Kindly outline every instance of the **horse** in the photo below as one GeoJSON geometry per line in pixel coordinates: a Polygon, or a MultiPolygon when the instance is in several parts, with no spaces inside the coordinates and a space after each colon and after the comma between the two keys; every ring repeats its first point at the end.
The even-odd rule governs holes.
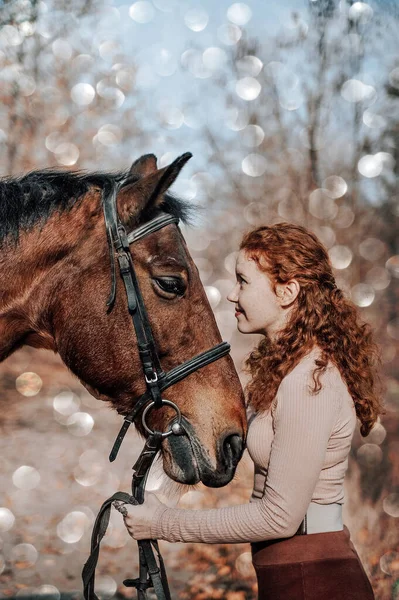
{"type": "MultiPolygon", "coordinates": [[[[46,169],[0,180],[0,362],[25,345],[57,352],[66,366],[95,398],[109,403],[120,415],[127,417],[146,390],[135,331],[128,309],[122,278],[113,273],[114,295],[112,307],[108,301],[113,263],[118,253],[109,245],[103,208],[105,192],[117,188],[116,207],[119,219],[128,234],[163,213],[188,223],[191,207],[168,191],[191,154],[187,153],[168,166],[158,170],[156,157],[152,154],[143,155],[134,162],[129,170],[117,172],[92,172],[46,169]]],[[[168,477],[181,484],[193,485],[200,481],[209,487],[219,487],[231,482],[243,451],[247,427],[243,392],[231,357],[227,355],[194,372],[168,389],[167,398],[181,410],[181,422],[188,435],[174,435],[163,438],[161,450],[163,468],[168,477]]],[[[160,362],[164,371],[172,370],[189,358],[221,342],[220,334],[196,267],[178,226],[172,222],[139,240],[128,248],[152,330],[160,362]]],[[[163,432],[169,428],[176,414],[167,404],[148,414],[147,422],[153,430],[163,432]]],[[[135,425],[140,434],[148,436],[140,419],[136,418],[135,425]]]]}

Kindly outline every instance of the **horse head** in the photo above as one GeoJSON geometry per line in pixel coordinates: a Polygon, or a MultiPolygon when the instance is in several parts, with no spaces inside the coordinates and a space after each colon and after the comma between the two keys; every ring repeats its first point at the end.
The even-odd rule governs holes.
{"type": "MultiPolygon", "coordinates": [[[[15,181],[9,197],[25,194],[25,212],[30,209],[33,214],[23,220],[23,206],[19,221],[3,235],[0,274],[4,283],[0,301],[0,360],[24,344],[57,351],[66,365],[96,398],[109,402],[122,415],[129,414],[138,398],[147,390],[137,346],[136,335],[128,309],[125,287],[118,273],[112,310],[107,306],[111,285],[111,266],[103,210],[103,192],[119,180],[116,206],[120,221],[128,234],[163,211],[184,220],[188,207],[167,192],[190,156],[186,154],[164,168],[158,170],[155,155],[146,155],[138,159],[127,173],[119,175],[85,175],[67,172],[37,172],[15,181]],[[43,206],[32,207],[26,199],[41,194],[42,203],[51,204],[43,214],[43,206]]],[[[163,469],[174,480],[188,484],[201,482],[212,487],[223,486],[231,480],[242,452],[246,429],[245,411],[241,386],[230,355],[226,356],[193,373],[166,390],[164,397],[176,404],[182,413],[182,426],[188,435],[170,436],[162,443],[163,469]]],[[[221,338],[197,270],[178,226],[171,223],[133,243],[129,249],[163,371],[169,371],[190,358],[220,343],[221,338]]],[[[175,421],[175,412],[167,405],[148,414],[148,423],[154,430],[165,431],[175,421]]],[[[140,418],[136,423],[139,432],[144,433],[140,418]]]]}

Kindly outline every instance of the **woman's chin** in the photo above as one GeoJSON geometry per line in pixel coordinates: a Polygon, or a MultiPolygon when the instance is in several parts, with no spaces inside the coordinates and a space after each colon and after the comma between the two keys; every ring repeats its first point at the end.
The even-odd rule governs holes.
{"type": "Polygon", "coordinates": [[[244,334],[251,333],[250,328],[247,323],[241,323],[240,320],[237,320],[237,329],[240,333],[244,334]]]}
{"type": "Polygon", "coordinates": [[[248,322],[241,322],[238,319],[237,324],[237,330],[242,334],[256,334],[267,335],[264,330],[252,327],[251,326],[248,322]]]}

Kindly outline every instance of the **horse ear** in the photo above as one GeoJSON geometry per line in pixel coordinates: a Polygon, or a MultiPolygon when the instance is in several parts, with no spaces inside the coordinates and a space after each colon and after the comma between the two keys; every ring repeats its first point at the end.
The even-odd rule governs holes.
{"type": "Polygon", "coordinates": [[[172,163],[168,166],[143,176],[137,181],[122,188],[119,193],[117,199],[117,205],[119,217],[124,225],[131,226],[139,221],[139,216],[144,209],[149,209],[154,208],[163,202],[163,195],[174,182],[185,164],[193,156],[189,152],[180,156],[172,163]]]}
{"type": "Polygon", "coordinates": [[[157,157],[153,154],[147,154],[142,156],[133,163],[129,172],[129,175],[132,176],[144,177],[152,173],[157,171],[157,157]]]}

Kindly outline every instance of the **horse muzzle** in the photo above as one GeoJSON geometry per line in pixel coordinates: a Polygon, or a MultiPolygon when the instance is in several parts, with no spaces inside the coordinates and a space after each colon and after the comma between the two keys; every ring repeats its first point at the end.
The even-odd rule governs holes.
{"type": "MultiPolygon", "coordinates": [[[[217,441],[213,457],[208,449],[204,446],[191,423],[182,416],[181,421],[182,432],[178,435],[172,435],[163,441],[163,452],[164,470],[169,477],[182,484],[193,485],[201,482],[208,487],[221,487],[229,483],[234,476],[237,465],[243,454],[244,444],[241,432],[227,431],[222,434],[217,441]]],[[[169,426],[172,427],[176,419],[174,419],[169,426]]]]}

